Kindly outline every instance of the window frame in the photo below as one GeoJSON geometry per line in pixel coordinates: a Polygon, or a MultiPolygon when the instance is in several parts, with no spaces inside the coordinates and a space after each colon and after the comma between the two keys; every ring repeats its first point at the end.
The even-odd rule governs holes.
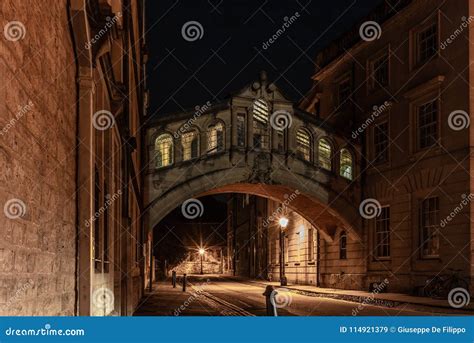
{"type": "Polygon", "coordinates": [[[219,120],[208,126],[206,133],[206,153],[207,155],[211,155],[219,153],[225,151],[226,128],[225,124],[221,121],[219,120]],[[222,143],[223,144],[219,145],[219,139],[218,130],[216,129],[215,141],[213,138],[210,134],[217,126],[221,126],[222,128],[222,133],[221,140],[222,138],[222,143]],[[213,146],[215,142],[215,147],[213,147],[213,146]]]}
{"type": "MultiPolygon", "coordinates": [[[[158,169],[165,168],[170,166],[174,164],[175,160],[174,153],[175,149],[173,136],[170,133],[166,132],[162,132],[155,137],[153,148],[154,148],[154,152],[155,168],[158,169]],[[169,162],[168,164],[164,164],[158,165],[158,157],[159,149],[157,149],[157,142],[162,136],[167,136],[167,139],[168,137],[170,141],[170,145],[169,147],[170,151],[168,152],[169,158],[169,162]]],[[[161,163],[163,163],[163,156],[161,159],[161,163]]]]}
{"type": "Polygon", "coordinates": [[[380,165],[390,163],[390,141],[391,143],[390,134],[390,124],[388,116],[387,118],[376,123],[375,122],[372,131],[372,157],[371,161],[373,165],[380,165]],[[376,140],[377,136],[377,129],[381,127],[382,125],[386,125],[386,135],[385,133],[386,141],[386,148],[384,149],[385,153],[385,159],[382,160],[378,159],[377,147],[380,143],[378,145],[376,140]]]}
{"type": "Polygon", "coordinates": [[[441,107],[439,95],[435,97],[425,98],[425,100],[417,102],[418,103],[413,104],[414,117],[415,125],[415,135],[414,139],[415,139],[414,145],[415,151],[421,151],[439,146],[440,142],[440,117],[441,107]],[[436,135],[434,143],[430,145],[421,147],[420,141],[421,137],[420,132],[420,113],[419,111],[421,107],[426,105],[430,103],[435,103],[436,109],[436,121],[435,126],[436,124],[435,131],[436,135]]]}
{"type": "Polygon", "coordinates": [[[318,166],[323,169],[329,171],[333,171],[333,167],[334,165],[333,160],[334,146],[331,141],[331,140],[326,137],[322,137],[318,140],[317,149],[317,158],[318,166]],[[324,167],[321,163],[321,154],[320,145],[321,141],[325,141],[329,147],[329,158],[328,160],[329,168],[324,167]]]}
{"type": "Polygon", "coordinates": [[[441,30],[441,13],[439,9],[436,13],[428,17],[421,23],[415,27],[411,29],[409,34],[410,38],[410,70],[412,71],[419,68],[434,59],[439,58],[441,49],[440,48],[441,42],[441,38],[440,34],[441,30]],[[425,60],[420,59],[420,46],[419,35],[427,30],[436,24],[436,31],[435,36],[437,47],[434,54],[424,59],[425,60]]]}
{"type": "Polygon", "coordinates": [[[313,162],[313,136],[309,129],[308,129],[304,127],[301,127],[296,130],[295,135],[296,147],[295,151],[298,158],[306,162],[311,163],[313,162]],[[300,140],[299,139],[299,133],[301,132],[305,134],[306,134],[308,138],[308,143],[306,147],[306,145],[302,145],[302,141],[300,140]],[[301,151],[300,149],[301,147],[305,147],[307,151],[301,151]],[[305,152],[308,156],[308,159],[305,158],[305,152]]]}
{"type": "Polygon", "coordinates": [[[350,149],[346,148],[348,147],[344,147],[339,150],[339,154],[338,175],[346,179],[347,180],[353,181],[354,179],[354,156],[350,149]],[[342,152],[344,151],[348,151],[347,152],[350,157],[351,165],[351,176],[350,178],[342,174],[342,162],[343,156],[342,152]]]}
{"type": "Polygon", "coordinates": [[[346,230],[342,230],[339,235],[338,246],[339,244],[339,260],[347,260],[347,234],[346,230]],[[344,241],[344,245],[343,243],[344,241]]]}
{"type": "Polygon", "coordinates": [[[181,134],[180,140],[181,146],[181,155],[182,161],[190,161],[196,159],[200,157],[200,132],[197,128],[193,128],[181,134]],[[196,134],[195,138],[197,142],[197,152],[196,156],[193,156],[193,146],[192,146],[194,139],[191,139],[189,143],[189,147],[185,147],[184,144],[184,140],[186,135],[191,133],[196,134]],[[185,159],[185,153],[189,148],[190,157],[185,159]]]}
{"type": "Polygon", "coordinates": [[[440,197],[436,195],[431,195],[425,198],[419,199],[418,204],[418,236],[419,242],[418,247],[420,251],[420,259],[425,260],[440,259],[440,240],[441,242],[439,231],[440,231],[440,208],[439,204],[440,200],[440,197]],[[426,226],[423,225],[424,215],[423,208],[424,210],[424,202],[436,199],[436,207],[435,211],[431,211],[428,213],[435,213],[435,218],[431,220],[434,224],[429,226],[431,229],[433,226],[438,233],[436,236],[438,240],[437,245],[437,254],[425,254],[424,249],[425,242],[429,242],[425,238],[425,230],[426,226]]]}
{"type": "Polygon", "coordinates": [[[389,205],[381,206],[381,211],[379,215],[374,219],[373,244],[373,255],[375,260],[391,260],[391,209],[389,205]],[[385,230],[379,232],[378,228],[378,224],[383,221],[387,224],[388,228],[389,229],[385,228],[385,230]],[[379,254],[379,249],[382,245],[382,247],[387,247],[388,255],[379,254]],[[385,237],[381,242],[378,238],[380,232],[385,237]],[[388,213],[388,218],[381,218],[385,211],[389,212],[388,213]],[[385,238],[388,242],[382,243],[385,238]]]}
{"type": "Polygon", "coordinates": [[[367,64],[366,68],[367,72],[366,79],[367,77],[367,95],[372,91],[383,89],[390,86],[391,82],[391,48],[389,44],[388,46],[384,48],[380,51],[373,57],[367,60],[366,64],[367,64]],[[387,80],[386,84],[382,84],[376,80],[375,75],[375,66],[374,68],[375,63],[382,59],[386,55],[387,65],[387,80]]]}

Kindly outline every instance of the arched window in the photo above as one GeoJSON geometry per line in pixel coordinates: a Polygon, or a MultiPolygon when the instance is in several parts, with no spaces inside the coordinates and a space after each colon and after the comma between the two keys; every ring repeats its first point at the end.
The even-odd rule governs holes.
{"type": "Polygon", "coordinates": [[[197,130],[194,130],[183,133],[181,137],[182,151],[182,157],[183,161],[185,161],[196,158],[199,156],[199,133],[197,130]]]}
{"type": "Polygon", "coordinates": [[[340,164],[339,171],[340,175],[348,179],[352,180],[353,178],[353,167],[352,154],[346,149],[344,148],[340,150],[340,164]]]}
{"type": "Polygon", "coordinates": [[[330,144],[328,140],[323,138],[319,140],[318,147],[318,162],[320,167],[323,168],[327,170],[331,170],[332,168],[332,149],[330,144]]]}
{"type": "Polygon", "coordinates": [[[307,161],[311,161],[311,148],[312,144],[311,140],[311,136],[307,130],[302,128],[297,131],[296,135],[297,151],[297,156],[307,161]]]}
{"type": "Polygon", "coordinates": [[[224,150],[224,127],[223,123],[219,122],[215,124],[210,126],[209,125],[208,134],[207,132],[208,138],[208,145],[207,152],[210,153],[214,153],[219,152],[224,150]]]}
{"type": "Polygon", "coordinates": [[[253,108],[253,145],[255,149],[269,149],[270,147],[269,124],[268,126],[269,118],[269,107],[267,103],[264,99],[259,99],[254,101],[253,108]]]}
{"type": "Polygon", "coordinates": [[[155,142],[155,159],[157,168],[164,167],[173,164],[173,137],[169,134],[162,134],[158,136],[155,142]]]}
{"type": "Polygon", "coordinates": [[[343,231],[340,233],[339,246],[339,258],[342,259],[347,259],[347,236],[345,231],[343,231]]]}

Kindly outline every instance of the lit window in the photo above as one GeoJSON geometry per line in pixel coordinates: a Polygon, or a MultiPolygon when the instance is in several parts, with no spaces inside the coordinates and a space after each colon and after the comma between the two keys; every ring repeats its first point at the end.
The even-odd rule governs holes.
{"type": "Polygon", "coordinates": [[[314,247],[314,230],[313,228],[309,228],[308,233],[308,259],[309,261],[313,261],[315,260],[314,247]]]}
{"type": "Polygon", "coordinates": [[[383,258],[390,257],[390,207],[382,207],[380,214],[375,220],[375,255],[379,258],[383,258]]]}
{"type": "Polygon", "coordinates": [[[253,108],[253,145],[255,149],[269,149],[270,145],[269,129],[268,125],[269,117],[269,109],[268,105],[266,101],[262,99],[257,99],[259,100],[254,101],[253,108]]]}
{"type": "Polygon", "coordinates": [[[197,130],[193,130],[182,134],[181,139],[182,149],[182,153],[183,161],[189,160],[195,158],[199,157],[199,134],[197,130]]]}
{"type": "Polygon", "coordinates": [[[438,137],[438,103],[437,99],[417,107],[417,114],[418,136],[418,148],[421,149],[429,147],[435,145],[437,141],[438,137]]]}
{"type": "Polygon", "coordinates": [[[342,259],[347,259],[347,236],[345,231],[342,231],[340,235],[339,244],[339,258],[342,259]]]}
{"type": "Polygon", "coordinates": [[[238,114],[237,117],[237,145],[240,147],[245,147],[246,143],[246,132],[245,127],[246,129],[245,120],[245,115],[243,114],[238,114]]]}
{"type": "Polygon", "coordinates": [[[216,124],[209,127],[208,134],[208,153],[213,153],[220,152],[224,150],[224,125],[220,122],[216,124]]]}
{"type": "Polygon", "coordinates": [[[348,179],[352,180],[353,176],[352,156],[350,152],[346,149],[341,149],[340,154],[340,169],[339,171],[340,175],[348,179]]]}
{"type": "Polygon", "coordinates": [[[297,155],[298,157],[307,161],[311,161],[311,137],[307,130],[303,129],[299,129],[297,132],[296,136],[297,144],[297,155]]]}
{"type": "Polygon", "coordinates": [[[388,123],[384,122],[379,124],[374,127],[374,163],[383,163],[388,161],[389,150],[388,127],[388,123]]]}
{"type": "Polygon", "coordinates": [[[318,160],[319,166],[327,170],[331,170],[332,168],[332,150],[331,146],[327,140],[323,138],[319,140],[318,147],[318,160]]]}
{"type": "Polygon", "coordinates": [[[432,197],[424,200],[421,202],[420,217],[421,248],[422,252],[422,257],[438,257],[439,253],[439,199],[436,197],[432,197]]]}
{"type": "Polygon", "coordinates": [[[155,150],[156,156],[155,154],[156,167],[158,168],[167,166],[173,164],[173,137],[169,134],[162,134],[156,139],[155,144],[155,150]]]}

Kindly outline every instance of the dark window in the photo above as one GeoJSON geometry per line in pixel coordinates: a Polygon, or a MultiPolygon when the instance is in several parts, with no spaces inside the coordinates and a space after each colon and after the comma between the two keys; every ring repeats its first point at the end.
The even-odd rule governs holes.
{"type": "Polygon", "coordinates": [[[419,31],[416,35],[416,39],[417,45],[416,44],[417,60],[417,64],[423,63],[429,60],[433,56],[437,53],[438,49],[438,30],[437,25],[438,24],[434,23],[429,26],[419,31]]]}
{"type": "Polygon", "coordinates": [[[425,199],[421,202],[420,217],[420,234],[422,253],[422,257],[438,257],[439,253],[439,201],[438,197],[434,197],[425,199]]]}
{"type": "Polygon", "coordinates": [[[349,78],[347,78],[340,82],[338,86],[338,104],[341,105],[345,103],[350,98],[352,90],[351,82],[349,78]]]}
{"type": "Polygon", "coordinates": [[[382,207],[380,214],[375,220],[375,253],[376,257],[380,258],[386,257],[390,257],[390,207],[382,207]]]}
{"type": "Polygon", "coordinates": [[[383,86],[387,86],[389,82],[389,61],[388,54],[384,54],[384,55],[376,59],[371,63],[372,83],[372,87],[375,88],[383,86]]]}
{"type": "Polygon", "coordinates": [[[342,231],[340,235],[339,244],[339,258],[342,259],[347,259],[347,236],[345,231],[342,231]]]}
{"type": "Polygon", "coordinates": [[[374,163],[383,163],[388,161],[389,149],[389,140],[388,123],[384,122],[379,124],[374,127],[374,163]]]}
{"type": "Polygon", "coordinates": [[[438,100],[434,100],[430,102],[420,106],[419,105],[417,109],[418,139],[418,148],[421,149],[435,145],[437,141],[438,137],[438,100]]]}

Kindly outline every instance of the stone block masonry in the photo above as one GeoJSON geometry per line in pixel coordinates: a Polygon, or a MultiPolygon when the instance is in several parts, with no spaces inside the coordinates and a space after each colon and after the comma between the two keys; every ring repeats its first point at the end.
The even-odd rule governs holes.
{"type": "Polygon", "coordinates": [[[76,219],[75,194],[76,183],[75,178],[76,115],[75,66],[71,36],[68,24],[66,0],[33,0],[25,1],[3,0],[0,5],[0,23],[2,30],[0,41],[0,74],[4,81],[0,86],[0,268],[0,315],[75,315],[75,223],[76,219]]]}

